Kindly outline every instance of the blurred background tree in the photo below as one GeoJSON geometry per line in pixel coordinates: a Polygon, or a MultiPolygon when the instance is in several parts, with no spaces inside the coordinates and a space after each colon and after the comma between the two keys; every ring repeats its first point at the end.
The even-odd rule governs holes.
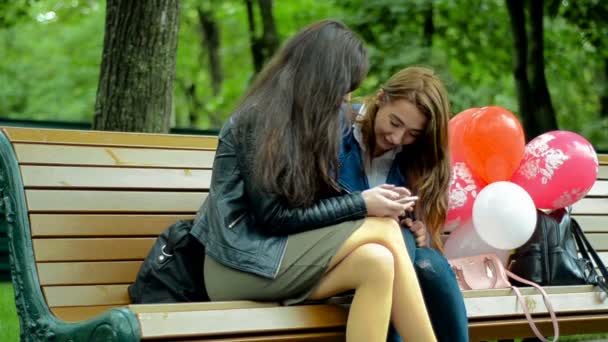
{"type": "MultiPolygon", "coordinates": [[[[383,0],[298,0],[282,1],[260,0],[182,0],[171,116],[171,127],[217,129],[227,117],[258,70],[280,44],[297,30],[313,21],[329,17],[343,20],[363,37],[371,53],[372,70],[357,95],[369,94],[390,74],[403,67],[414,64],[432,66],[447,82],[454,114],[471,107],[498,104],[518,114],[530,137],[552,127],[553,119],[559,129],[575,131],[592,141],[598,150],[608,150],[608,26],[608,2],[595,0],[574,1],[546,0],[543,7],[530,8],[531,1],[479,0],[411,0],[405,1],[383,0]],[[538,76],[544,73],[546,94],[554,114],[533,107],[550,108],[533,91],[531,96],[521,92],[522,82],[513,75],[523,67],[530,89],[543,82],[538,76]],[[516,38],[520,29],[527,43],[525,53],[518,49],[516,38]],[[514,19],[509,4],[526,18],[522,23],[514,19]],[[523,65],[518,65],[516,56],[521,56],[523,65]]],[[[0,1],[0,118],[92,123],[103,48],[106,2],[95,0],[28,0],[8,1],[0,1]]]]}

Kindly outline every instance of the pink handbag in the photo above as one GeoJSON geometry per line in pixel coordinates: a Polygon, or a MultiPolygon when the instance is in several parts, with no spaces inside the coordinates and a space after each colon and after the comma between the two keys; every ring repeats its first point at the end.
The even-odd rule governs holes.
{"type": "Polygon", "coordinates": [[[541,333],[536,326],[530,314],[528,306],[518,288],[509,282],[509,277],[519,282],[535,287],[541,294],[552,321],[554,333],[554,338],[551,342],[557,341],[559,337],[559,328],[556,316],[550,302],[547,294],[542,287],[535,283],[522,278],[505,269],[500,260],[495,254],[484,254],[473,256],[448,260],[456,275],[459,286],[461,290],[475,290],[492,289],[511,288],[515,293],[531,328],[535,335],[543,342],[549,342],[541,333]]]}

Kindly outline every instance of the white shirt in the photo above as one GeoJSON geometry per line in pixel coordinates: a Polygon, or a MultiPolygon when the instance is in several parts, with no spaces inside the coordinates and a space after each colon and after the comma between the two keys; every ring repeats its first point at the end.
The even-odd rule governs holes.
{"type": "MultiPolygon", "coordinates": [[[[401,150],[401,146],[385,152],[385,153],[366,162],[366,147],[363,142],[362,132],[359,124],[356,121],[353,125],[353,132],[355,140],[357,141],[362,151],[362,155],[364,163],[364,168],[370,188],[380,185],[385,184],[393,162],[396,156],[401,150]]],[[[357,118],[359,119],[365,114],[363,105],[357,118]]]]}

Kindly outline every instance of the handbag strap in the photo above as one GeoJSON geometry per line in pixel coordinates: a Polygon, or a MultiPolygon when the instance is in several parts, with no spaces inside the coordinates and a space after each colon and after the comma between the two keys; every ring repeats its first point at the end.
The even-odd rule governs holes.
{"type": "MultiPolygon", "coordinates": [[[[546,307],[550,315],[553,327],[553,340],[550,342],[554,342],[558,341],[559,335],[559,327],[556,316],[546,292],[542,287],[535,283],[527,280],[516,275],[508,270],[505,270],[508,276],[514,279],[519,282],[535,287],[541,294],[546,307]]],[[[523,310],[529,325],[537,338],[544,342],[549,342],[538,329],[531,316],[528,306],[523,297],[518,287],[512,286],[513,291],[514,291],[523,310]]]]}
{"type": "MultiPolygon", "coordinates": [[[[462,266],[452,266],[452,270],[455,272],[457,280],[461,286],[465,290],[471,290],[473,289],[470,285],[466,280],[462,266]]],[[[491,258],[486,257],[484,260],[484,265],[490,267],[492,276],[490,279],[491,283],[489,286],[490,289],[495,288],[496,284],[498,280],[498,276],[496,266],[491,258]]]]}
{"type": "Polygon", "coordinates": [[[571,222],[572,231],[582,256],[591,263],[590,271],[593,275],[598,285],[602,290],[608,294],[608,284],[606,284],[606,279],[608,279],[608,270],[595,250],[576,221],[577,220],[572,219],[571,222]],[[601,276],[598,275],[595,268],[591,262],[591,258],[589,258],[589,254],[590,254],[601,274],[601,276]]]}

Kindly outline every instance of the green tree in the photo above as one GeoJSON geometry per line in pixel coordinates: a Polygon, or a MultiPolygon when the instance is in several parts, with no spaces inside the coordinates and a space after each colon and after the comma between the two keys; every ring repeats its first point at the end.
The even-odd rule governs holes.
{"type": "Polygon", "coordinates": [[[555,114],[545,76],[543,17],[543,3],[539,1],[505,0],[509,12],[512,32],[514,52],[513,73],[516,83],[519,106],[519,112],[523,119],[523,124],[527,141],[545,132],[558,129],[555,114]],[[526,17],[525,4],[529,6],[528,21],[526,17]],[[529,35],[526,28],[529,24],[529,35]]]}

